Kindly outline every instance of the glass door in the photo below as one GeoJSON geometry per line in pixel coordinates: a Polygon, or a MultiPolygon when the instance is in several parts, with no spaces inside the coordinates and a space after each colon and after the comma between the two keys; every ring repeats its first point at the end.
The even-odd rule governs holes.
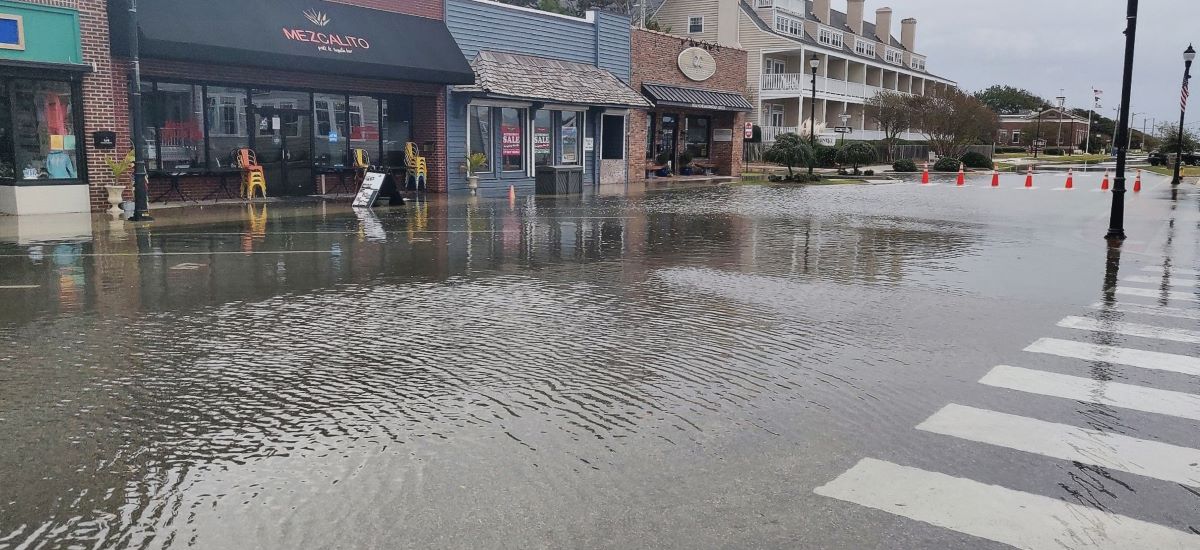
{"type": "Polygon", "coordinates": [[[666,154],[673,170],[677,169],[676,147],[679,118],[677,114],[663,114],[659,128],[660,136],[656,153],[656,159],[659,155],[666,154]]]}
{"type": "Polygon", "coordinates": [[[253,94],[255,149],[267,181],[268,196],[300,196],[315,194],[315,184],[312,169],[312,114],[309,94],[298,92],[267,92],[255,90],[253,94]]]}

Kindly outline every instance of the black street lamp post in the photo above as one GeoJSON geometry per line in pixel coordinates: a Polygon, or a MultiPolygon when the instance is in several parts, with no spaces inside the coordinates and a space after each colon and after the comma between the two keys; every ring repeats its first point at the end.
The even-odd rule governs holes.
{"type": "MultiPolygon", "coordinates": [[[[816,54],[813,54],[809,62],[811,70],[811,87],[810,134],[810,145],[815,155],[816,149],[815,124],[816,88],[817,73],[820,63],[816,54]]],[[[808,171],[810,175],[813,173],[815,163],[810,163],[808,171]]]]}
{"type": "Polygon", "coordinates": [[[1125,47],[1120,114],[1117,124],[1117,135],[1113,143],[1117,153],[1117,164],[1112,192],[1113,198],[1110,216],[1110,227],[1105,238],[1111,242],[1126,240],[1124,228],[1124,196],[1126,192],[1126,165],[1128,148],[1120,146],[1128,143],[1128,139],[1131,98],[1132,74],[1135,51],[1135,39],[1137,22],[1138,0],[1127,0],[1127,28],[1125,32],[1125,47]]]}
{"type": "Polygon", "coordinates": [[[148,215],[148,178],[144,147],[141,87],[140,52],[137,10],[137,0],[129,0],[129,42],[132,73],[130,96],[130,105],[132,128],[132,138],[135,158],[134,181],[134,212],[130,219],[132,221],[148,221],[153,219],[148,215]]]}
{"type": "Polygon", "coordinates": [[[1183,56],[1185,64],[1185,69],[1181,93],[1181,111],[1177,141],[1177,156],[1175,164],[1172,185],[1179,185],[1181,181],[1181,165],[1182,157],[1184,124],[1186,112],[1186,105],[1190,76],[1190,68],[1196,55],[1196,52],[1190,43],[1188,47],[1184,52],[1183,56]]]}
{"type": "Polygon", "coordinates": [[[1038,158],[1041,145],[1041,134],[1040,134],[1042,119],[1047,106],[1044,105],[1039,108],[1035,139],[1033,141],[1034,160],[1038,158]]]}

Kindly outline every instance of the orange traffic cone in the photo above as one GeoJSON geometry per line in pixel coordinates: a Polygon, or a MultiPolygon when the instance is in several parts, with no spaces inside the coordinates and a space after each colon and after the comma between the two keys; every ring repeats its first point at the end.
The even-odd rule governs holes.
{"type": "Polygon", "coordinates": [[[1137,172],[1133,190],[1135,192],[1140,192],[1142,187],[1141,176],[1141,172],[1140,168],[1137,172]]]}
{"type": "Polygon", "coordinates": [[[960,168],[958,172],[956,184],[959,186],[965,186],[965,178],[964,169],[965,167],[963,163],[960,163],[960,168]]]}
{"type": "Polygon", "coordinates": [[[921,183],[924,184],[929,184],[930,182],[929,168],[928,163],[925,163],[924,166],[921,183]]]}
{"type": "Polygon", "coordinates": [[[1030,165],[1027,171],[1027,174],[1025,182],[1025,188],[1033,188],[1033,174],[1032,165],[1030,165]]]}
{"type": "Polygon", "coordinates": [[[1065,189],[1073,189],[1073,169],[1069,169],[1065,185],[1065,189]]]}
{"type": "Polygon", "coordinates": [[[1110,188],[1109,172],[1107,168],[1102,181],[1101,190],[1104,191],[1108,191],[1110,188]]]}
{"type": "Polygon", "coordinates": [[[511,206],[515,206],[516,196],[515,185],[510,185],[508,196],[509,201],[511,206]]]}
{"type": "Polygon", "coordinates": [[[994,169],[993,172],[992,176],[991,185],[993,187],[999,187],[999,177],[998,170],[994,169]]]}

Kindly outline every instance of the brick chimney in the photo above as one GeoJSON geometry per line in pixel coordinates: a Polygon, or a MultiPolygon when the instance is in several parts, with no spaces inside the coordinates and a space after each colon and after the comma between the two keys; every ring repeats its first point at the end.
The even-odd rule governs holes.
{"type": "Polygon", "coordinates": [[[915,44],[917,20],[913,18],[907,18],[901,21],[902,28],[901,31],[901,41],[905,49],[911,52],[915,52],[915,44]]]}
{"type": "Polygon", "coordinates": [[[892,10],[888,7],[876,9],[876,37],[879,41],[890,45],[890,39],[892,15],[892,10]]]}
{"type": "Polygon", "coordinates": [[[847,0],[847,23],[854,34],[862,36],[863,32],[864,0],[847,0]]]}
{"type": "Polygon", "coordinates": [[[831,20],[831,0],[813,0],[813,14],[822,24],[829,25],[831,20]]]}

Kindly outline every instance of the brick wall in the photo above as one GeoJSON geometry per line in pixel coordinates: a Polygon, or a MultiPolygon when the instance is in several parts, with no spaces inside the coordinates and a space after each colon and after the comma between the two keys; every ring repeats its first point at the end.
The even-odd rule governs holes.
{"type": "MultiPolygon", "coordinates": [[[[644,83],[650,82],[747,94],[747,52],[739,49],[695,42],[686,38],[654,31],[634,29],[631,36],[633,69],[631,86],[640,91],[644,83]],[[717,71],[709,80],[699,82],[689,79],[678,67],[678,56],[684,50],[695,45],[706,46],[716,61],[717,71]]],[[[709,161],[717,165],[719,174],[738,176],[742,170],[745,113],[735,113],[664,107],[656,110],[656,129],[661,127],[661,117],[663,113],[712,116],[712,129],[733,129],[733,142],[712,142],[709,161]]],[[[646,166],[650,163],[647,157],[647,121],[649,114],[645,112],[632,112],[629,121],[629,178],[635,182],[644,179],[646,166]]]]}
{"type": "Polygon", "coordinates": [[[79,12],[83,58],[84,62],[91,64],[94,70],[84,76],[82,86],[83,97],[84,131],[79,137],[85,144],[91,203],[97,209],[107,209],[106,193],[102,186],[116,183],[103,158],[122,157],[129,151],[128,126],[125,92],[126,88],[122,84],[120,94],[114,94],[114,66],[109,50],[109,33],[106,4],[105,0],[77,0],[76,7],[79,12]],[[100,151],[95,149],[90,136],[94,131],[116,131],[120,133],[118,143],[122,145],[117,151],[100,151]]]}

